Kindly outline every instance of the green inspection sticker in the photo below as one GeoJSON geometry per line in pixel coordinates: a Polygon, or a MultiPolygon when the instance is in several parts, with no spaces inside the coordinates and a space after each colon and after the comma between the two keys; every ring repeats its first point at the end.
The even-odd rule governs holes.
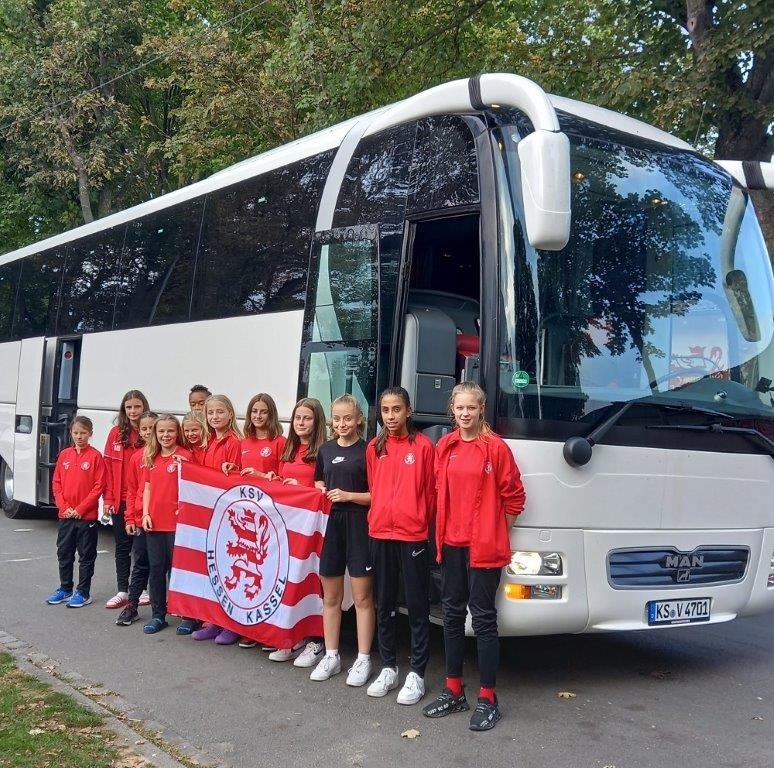
{"type": "Polygon", "coordinates": [[[529,383],[529,374],[525,371],[519,370],[512,373],[512,385],[517,388],[522,388],[526,387],[529,383]]]}

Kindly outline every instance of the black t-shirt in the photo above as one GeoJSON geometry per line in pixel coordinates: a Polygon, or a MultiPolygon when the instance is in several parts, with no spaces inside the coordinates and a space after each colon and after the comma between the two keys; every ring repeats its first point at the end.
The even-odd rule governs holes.
{"type": "MultiPolygon", "coordinates": [[[[359,493],[368,492],[368,488],[366,464],[366,442],[360,438],[355,444],[343,447],[339,445],[336,440],[326,442],[318,450],[317,460],[314,477],[315,481],[322,480],[327,490],[338,489],[345,491],[359,493]]],[[[337,502],[333,504],[333,509],[352,509],[365,512],[366,506],[349,502],[337,502]]]]}

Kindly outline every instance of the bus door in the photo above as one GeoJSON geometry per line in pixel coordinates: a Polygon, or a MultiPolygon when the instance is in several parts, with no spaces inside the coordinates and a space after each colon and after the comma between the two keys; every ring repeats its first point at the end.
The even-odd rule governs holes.
{"type": "Polygon", "coordinates": [[[49,338],[44,362],[41,401],[41,412],[38,497],[42,503],[55,503],[51,494],[51,480],[59,453],[68,445],[69,435],[68,427],[77,410],[77,400],[81,342],[81,336],[49,338]]]}
{"type": "Polygon", "coordinates": [[[466,379],[479,380],[481,315],[480,302],[480,255],[479,212],[474,207],[442,215],[429,215],[408,223],[397,311],[396,332],[401,334],[393,346],[392,370],[397,371],[397,381],[409,392],[413,405],[413,420],[426,430],[432,440],[448,430],[448,399],[455,384],[466,379]]]}
{"type": "Polygon", "coordinates": [[[312,245],[302,338],[298,396],[318,398],[327,414],[334,399],[343,394],[351,394],[356,397],[369,423],[374,422],[377,376],[379,303],[378,298],[378,226],[364,225],[329,230],[316,233],[312,245]]]}
{"type": "Polygon", "coordinates": [[[22,339],[18,371],[14,439],[13,484],[13,501],[33,505],[37,504],[38,472],[38,440],[41,411],[41,389],[46,341],[44,337],[22,339]]]}

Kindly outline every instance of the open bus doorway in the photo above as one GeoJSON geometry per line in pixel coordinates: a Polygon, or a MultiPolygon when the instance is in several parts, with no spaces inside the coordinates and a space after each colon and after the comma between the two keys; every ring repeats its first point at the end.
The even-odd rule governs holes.
{"type": "Polygon", "coordinates": [[[449,396],[454,385],[464,379],[477,378],[480,329],[480,255],[479,214],[475,212],[411,222],[403,274],[409,277],[403,288],[405,296],[398,378],[411,397],[415,422],[436,441],[449,427],[447,409],[449,396]]]}

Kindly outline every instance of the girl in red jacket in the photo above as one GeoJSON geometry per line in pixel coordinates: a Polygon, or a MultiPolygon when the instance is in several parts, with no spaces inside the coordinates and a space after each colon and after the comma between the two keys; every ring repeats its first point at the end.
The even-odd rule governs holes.
{"type": "Polygon", "coordinates": [[[437,499],[436,537],[437,557],[441,564],[447,684],[437,699],[423,709],[425,716],[435,718],[469,709],[463,686],[463,664],[466,614],[469,608],[476,637],[480,678],[478,701],[469,726],[474,731],[490,730],[501,717],[495,690],[496,674],[499,661],[496,597],[502,569],[511,559],[509,530],[524,507],[525,495],[518,468],[509,448],[484,420],[485,392],[474,382],[464,382],[454,387],[450,400],[450,411],[457,428],[441,439],[436,447],[437,499]]]}
{"type": "Polygon", "coordinates": [[[208,432],[206,423],[202,410],[198,411],[190,411],[183,417],[181,426],[182,426],[184,446],[192,453],[193,461],[199,465],[203,465],[208,442],[207,437],[208,432]]]}
{"type": "Polygon", "coordinates": [[[369,696],[380,697],[397,687],[398,677],[395,632],[395,621],[400,573],[403,578],[411,635],[410,670],[397,698],[399,704],[416,704],[425,694],[424,675],[429,656],[429,604],[428,585],[429,575],[428,532],[434,508],[434,452],[432,444],[411,422],[411,407],[408,393],[401,386],[385,390],[380,397],[381,433],[367,446],[366,459],[371,502],[368,520],[377,609],[377,637],[383,668],[377,679],[366,689],[369,696]]]}
{"type": "MultiPolygon", "coordinates": [[[[315,487],[314,477],[319,448],[326,441],[326,429],[325,416],[321,403],[315,398],[303,398],[296,403],[292,413],[289,437],[280,458],[279,475],[283,483],[315,487]]],[[[325,654],[323,638],[310,637],[293,648],[281,648],[269,653],[269,660],[283,662],[294,659],[294,666],[306,668],[316,666],[325,654]]]]}
{"type": "Polygon", "coordinates": [[[145,634],[153,634],[168,626],[166,619],[167,603],[167,580],[171,572],[178,507],[178,464],[180,460],[191,460],[191,453],[182,446],[180,425],[176,417],[170,414],[162,414],[157,421],[149,443],[145,450],[144,482],[142,527],[145,532],[149,567],[149,582],[152,610],[152,619],[142,627],[145,634]]]}
{"type": "MultiPolygon", "coordinates": [[[[150,605],[150,598],[147,591],[149,570],[147,553],[146,536],[142,528],[143,501],[144,487],[143,470],[145,466],[145,450],[139,450],[131,457],[128,468],[127,493],[125,515],[125,528],[128,535],[134,537],[132,549],[132,564],[129,587],[128,603],[123,609],[116,620],[116,626],[129,626],[139,618],[138,606],[150,605]]],[[[149,411],[142,414],[139,421],[139,434],[144,446],[149,445],[159,415],[149,411]]]]}
{"type": "Polygon", "coordinates": [[[104,455],[107,471],[107,484],[104,495],[104,514],[112,517],[112,525],[115,538],[115,557],[117,584],[117,594],[106,601],[106,608],[115,609],[122,608],[127,605],[129,580],[133,539],[126,531],[125,511],[128,486],[128,467],[132,456],[144,446],[139,436],[139,422],[141,414],[149,410],[148,402],[143,393],[137,390],[130,390],[123,396],[114,427],[109,432],[104,451],[104,455]]]}
{"type": "Polygon", "coordinates": [[[68,607],[78,608],[91,603],[90,589],[97,553],[98,527],[98,501],[104,490],[106,481],[105,464],[99,452],[88,443],[94,430],[91,420],[84,416],[76,416],[72,421],[70,432],[73,446],[64,449],[59,455],[53,477],[52,488],[58,511],[59,525],[57,540],[57,555],[59,563],[60,587],[46,600],[51,606],[67,601],[68,607]],[[79,582],[73,594],[73,573],[76,550],[79,558],[79,582]]]}
{"type": "Polygon", "coordinates": [[[279,462],[287,441],[283,434],[283,429],[279,420],[277,407],[273,398],[265,393],[259,393],[250,400],[246,411],[245,436],[241,444],[241,475],[261,476],[271,480],[279,474],[279,462]]]}
{"type": "MultiPolygon", "coordinates": [[[[226,395],[216,394],[208,397],[205,402],[204,410],[209,432],[202,465],[227,473],[241,469],[241,452],[240,443],[242,435],[237,423],[234,408],[231,400],[226,395]]],[[[231,645],[239,641],[239,635],[232,631],[207,622],[201,628],[192,632],[193,639],[199,641],[215,640],[217,645],[231,645]]]]}
{"type": "Polygon", "coordinates": [[[240,443],[242,434],[237,422],[233,405],[231,401],[227,396],[219,394],[208,397],[205,403],[205,415],[209,433],[207,439],[207,444],[202,465],[224,471],[239,471],[241,467],[241,452],[240,443]]]}

